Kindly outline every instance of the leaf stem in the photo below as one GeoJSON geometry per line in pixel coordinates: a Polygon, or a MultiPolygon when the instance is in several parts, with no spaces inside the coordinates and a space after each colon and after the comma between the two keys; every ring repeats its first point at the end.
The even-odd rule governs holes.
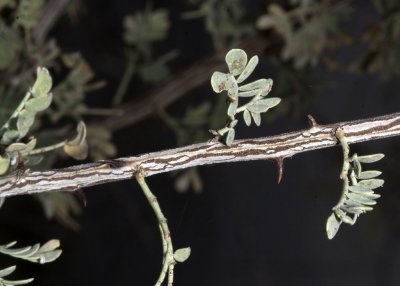
{"type": "Polygon", "coordinates": [[[338,127],[335,132],[335,135],[341,144],[342,148],[343,156],[343,163],[342,170],[340,174],[340,179],[343,181],[342,192],[340,199],[336,206],[334,206],[332,210],[335,210],[342,205],[345,200],[346,199],[345,194],[349,186],[349,183],[348,174],[350,166],[349,159],[349,153],[350,149],[345,137],[343,129],[340,127],[338,127]]]}
{"type": "Polygon", "coordinates": [[[119,105],[122,101],[123,97],[125,94],[127,90],[133,75],[135,71],[136,63],[137,58],[133,50],[128,50],[127,55],[127,61],[124,73],[122,77],[112,101],[112,105],[115,106],[119,105]]]}
{"type": "Polygon", "coordinates": [[[66,143],[65,139],[64,141],[60,142],[56,144],[40,148],[32,150],[26,153],[24,153],[22,152],[23,155],[35,155],[44,153],[48,152],[64,147],[66,143]]]}

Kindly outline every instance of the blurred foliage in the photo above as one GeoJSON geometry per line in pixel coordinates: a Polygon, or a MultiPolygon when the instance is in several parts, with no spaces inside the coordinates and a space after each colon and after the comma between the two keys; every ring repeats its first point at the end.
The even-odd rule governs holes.
{"type": "Polygon", "coordinates": [[[369,0],[375,10],[377,19],[375,23],[368,23],[363,28],[361,34],[347,32],[353,14],[360,12],[353,8],[351,1],[313,0],[297,0],[293,1],[281,1],[282,4],[273,3],[268,5],[268,12],[260,17],[257,21],[257,27],[262,30],[272,31],[283,40],[283,46],[279,50],[280,61],[286,62],[290,61],[295,68],[300,70],[310,66],[321,64],[329,69],[340,69],[353,72],[378,74],[381,78],[386,79],[399,75],[400,54],[399,50],[400,34],[400,2],[393,0],[369,0]],[[332,58],[330,50],[346,47],[361,46],[365,49],[362,53],[352,61],[344,64],[338,59],[332,58]]]}
{"type": "Polygon", "coordinates": [[[132,78],[136,73],[144,82],[152,84],[159,82],[167,78],[170,73],[167,64],[178,56],[178,52],[175,50],[170,51],[165,54],[155,58],[154,55],[155,44],[167,38],[170,25],[168,10],[164,9],[153,10],[149,4],[145,11],[138,12],[125,16],[123,20],[123,33],[122,37],[125,45],[126,55],[126,63],[125,70],[115,94],[113,98],[113,105],[117,105],[121,103],[130,83],[132,78]]]}
{"type": "Polygon", "coordinates": [[[380,22],[365,28],[360,40],[367,44],[367,51],[359,57],[351,67],[354,70],[358,72],[365,72],[379,75],[384,79],[388,79],[394,76],[400,75],[400,71],[399,67],[400,61],[400,5],[399,1],[389,0],[373,0],[372,2],[378,12],[381,19],[380,22]]]}
{"type": "MultiPolygon", "coordinates": [[[[158,110],[158,115],[163,121],[175,134],[178,146],[183,146],[204,141],[208,138],[209,134],[207,130],[209,129],[211,123],[210,119],[212,118],[211,113],[211,105],[209,102],[205,102],[194,107],[190,106],[186,109],[185,114],[179,118],[175,118],[167,113],[165,110],[158,110]]],[[[189,169],[172,173],[175,178],[175,189],[180,193],[185,192],[192,188],[195,193],[201,193],[203,186],[197,166],[189,169]]],[[[223,113],[219,112],[218,113],[223,115],[223,113]]]]}
{"type": "Polygon", "coordinates": [[[195,10],[186,12],[182,14],[183,19],[189,20],[199,18],[204,18],[204,23],[206,31],[211,35],[214,47],[218,51],[222,51],[227,48],[236,44],[245,36],[252,35],[255,31],[254,27],[249,23],[244,23],[244,8],[238,0],[208,0],[204,1],[198,0],[187,0],[189,5],[196,8],[195,10]]]}
{"type": "MultiPolygon", "coordinates": [[[[90,83],[95,75],[85,60],[78,53],[72,54],[63,52],[53,39],[39,45],[35,38],[35,31],[42,29],[41,22],[45,1],[37,0],[24,0],[22,1],[0,1],[0,123],[3,127],[0,132],[2,140],[0,147],[0,173],[10,172],[25,165],[35,168],[49,168],[55,161],[57,157],[52,153],[48,153],[44,156],[39,154],[64,146],[67,152],[75,151],[74,156],[81,159],[85,157],[86,139],[90,142],[97,137],[97,133],[104,133],[102,126],[89,131],[90,137],[86,137],[86,129],[84,125],[80,126],[79,140],[63,141],[73,133],[73,124],[66,128],[64,122],[68,121],[79,122],[86,113],[90,113],[90,109],[85,104],[86,92],[103,86],[104,82],[90,83]],[[30,89],[36,73],[36,66],[46,66],[61,79],[52,89],[52,94],[43,93],[36,95],[34,86],[30,89]],[[82,148],[77,152],[75,146],[82,148]],[[8,168],[9,163],[13,168],[8,168]]],[[[53,193],[39,199],[45,209],[54,209],[49,218],[55,218],[63,222],[71,221],[70,212],[65,210],[65,206],[71,206],[70,200],[76,200],[69,193],[63,197],[71,196],[69,200],[65,198],[65,205],[59,202],[54,205],[55,200],[50,199],[53,193]]],[[[115,154],[115,148],[108,136],[108,141],[103,143],[103,147],[108,143],[109,150],[104,149],[96,151],[96,159],[104,158],[109,154],[115,154]]]]}
{"type": "Polygon", "coordinates": [[[268,13],[260,17],[257,22],[258,29],[273,29],[283,38],[285,43],[281,53],[282,60],[292,60],[295,67],[299,69],[303,68],[307,65],[317,65],[325,49],[329,47],[330,41],[341,33],[340,24],[350,16],[351,8],[345,3],[333,4],[331,0],[326,0],[322,1],[301,1],[292,9],[286,10],[278,4],[270,4],[268,7],[268,13]]]}

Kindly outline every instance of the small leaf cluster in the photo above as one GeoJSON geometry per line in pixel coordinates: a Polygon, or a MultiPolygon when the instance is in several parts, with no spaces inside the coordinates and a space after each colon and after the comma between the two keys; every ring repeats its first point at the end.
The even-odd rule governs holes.
{"type": "Polygon", "coordinates": [[[270,108],[274,107],[280,103],[281,99],[277,97],[265,98],[271,90],[273,82],[271,79],[260,79],[244,85],[240,84],[249,77],[258,63],[258,57],[254,56],[248,61],[246,52],[240,49],[232,49],[226,55],[225,60],[229,69],[229,73],[214,72],[211,78],[211,83],[213,90],[217,93],[226,92],[229,103],[227,113],[228,117],[226,126],[218,130],[210,130],[211,133],[218,137],[223,137],[225,145],[230,146],[234,140],[235,134],[234,128],[238,121],[236,118],[237,113],[243,112],[243,119],[247,126],[250,126],[252,121],[258,126],[261,124],[261,114],[268,111],[270,108]],[[245,104],[239,107],[239,98],[252,98],[245,104]]]}
{"type": "Polygon", "coordinates": [[[244,8],[240,1],[234,0],[190,0],[192,6],[197,8],[194,10],[183,13],[183,18],[188,20],[200,18],[204,18],[204,22],[205,28],[212,38],[214,47],[217,51],[221,51],[229,46],[235,45],[243,38],[255,32],[253,25],[244,22],[244,8]]]}
{"type": "MultiPolygon", "coordinates": [[[[5,245],[0,245],[0,253],[14,257],[20,259],[28,260],[30,262],[43,264],[52,262],[60,256],[62,252],[59,248],[60,244],[59,240],[53,240],[49,241],[43,245],[37,244],[30,246],[19,248],[12,248],[17,242],[12,242],[5,245]]],[[[24,285],[30,283],[35,279],[31,278],[22,280],[8,280],[3,278],[11,274],[16,270],[16,266],[12,266],[7,268],[0,270],[0,286],[24,285]]]]}
{"type": "MultiPolygon", "coordinates": [[[[51,13],[44,0],[7,0],[0,2],[0,106],[0,127],[10,119],[23,99],[28,90],[32,89],[32,85],[37,75],[36,66],[44,66],[52,69],[57,75],[57,83],[52,90],[53,95],[51,105],[45,110],[35,114],[34,121],[26,136],[17,141],[13,141],[6,145],[0,144],[0,175],[12,172],[18,165],[23,166],[45,169],[52,167],[57,158],[57,152],[48,152],[63,147],[74,126],[65,124],[65,122],[78,122],[83,120],[83,116],[93,115],[98,116],[110,115],[115,114],[115,110],[88,107],[85,103],[86,96],[89,92],[104,86],[104,81],[93,82],[95,74],[85,59],[78,53],[67,53],[59,46],[53,38],[47,39],[48,32],[52,27],[44,16],[51,13]]],[[[90,146],[103,146],[97,149],[92,158],[101,159],[115,155],[116,149],[104,125],[97,125],[94,129],[92,125],[87,127],[87,141],[90,146]]],[[[55,194],[50,194],[41,201],[48,208],[56,209],[53,218],[62,218],[61,222],[71,220],[69,202],[77,197],[72,194],[65,194],[65,204],[62,204],[61,199],[54,200],[48,199],[55,194]],[[49,205],[54,201],[58,202],[53,208],[49,205]]],[[[10,125],[11,129],[20,130],[15,127],[17,122],[14,118],[10,125]]],[[[26,126],[28,122],[19,121],[26,126]]],[[[39,198],[41,194],[34,197],[39,198]]],[[[78,157],[83,157],[83,153],[78,157]]]]}
{"type": "Polygon", "coordinates": [[[153,52],[155,44],[166,39],[168,35],[168,31],[170,27],[169,15],[169,11],[165,9],[152,10],[148,8],[144,11],[138,12],[134,14],[130,14],[125,17],[123,23],[124,30],[123,33],[123,38],[128,50],[128,56],[127,60],[132,62],[130,64],[131,68],[135,70],[142,80],[148,83],[156,83],[167,77],[170,72],[167,65],[171,60],[175,59],[178,54],[176,50],[172,50],[161,56],[154,58],[153,52]]]}
{"type": "Polygon", "coordinates": [[[37,113],[48,108],[51,103],[53,96],[50,92],[52,85],[52,79],[47,69],[39,67],[37,70],[37,79],[6,123],[0,128],[0,146],[3,149],[2,153],[0,149],[0,175],[5,174],[11,165],[16,166],[19,162],[19,156],[24,156],[27,164],[33,165],[38,163],[43,159],[39,156],[25,156],[35,148],[36,144],[36,139],[32,136],[27,143],[18,142],[25,137],[33,124],[37,113]]]}
{"type": "Polygon", "coordinates": [[[0,1],[0,10],[11,10],[9,19],[4,19],[7,17],[0,17],[0,29],[1,33],[0,48],[0,71],[10,67],[16,59],[18,54],[22,52],[26,47],[24,46],[31,46],[25,44],[30,36],[25,37],[18,32],[19,29],[25,34],[31,33],[32,30],[37,27],[41,17],[44,0],[23,0],[19,1],[13,0],[7,1],[0,1]]]}
{"type": "Polygon", "coordinates": [[[16,270],[16,266],[12,266],[1,270],[0,271],[0,286],[6,286],[19,285],[23,285],[31,283],[34,279],[32,278],[21,280],[8,280],[3,278],[11,274],[16,270]]]}
{"type": "Polygon", "coordinates": [[[0,144],[5,145],[18,141],[26,136],[34,121],[36,113],[45,110],[50,106],[53,96],[50,92],[52,85],[52,79],[47,69],[40,67],[37,70],[37,78],[33,86],[27,93],[8,121],[3,126],[0,130],[0,144]]]}
{"type": "Polygon", "coordinates": [[[257,22],[257,27],[262,30],[273,29],[284,39],[284,47],[281,53],[281,60],[292,60],[295,67],[300,69],[310,64],[315,65],[318,63],[325,49],[330,46],[330,36],[339,34],[340,25],[344,20],[348,18],[351,11],[351,7],[347,5],[332,5],[331,1],[327,0],[321,1],[305,1],[289,11],[284,10],[278,3],[270,4],[268,8],[268,13],[260,17],[257,22]]]}
{"type": "Polygon", "coordinates": [[[0,253],[11,256],[17,258],[27,260],[31,262],[43,264],[52,262],[60,256],[63,251],[59,249],[60,245],[59,240],[53,239],[41,246],[39,243],[30,246],[19,248],[12,248],[18,242],[12,242],[5,245],[0,245],[0,253]]]}
{"type": "Polygon", "coordinates": [[[52,146],[35,149],[37,141],[35,137],[30,137],[26,143],[19,142],[26,137],[32,126],[35,120],[35,117],[38,112],[46,110],[51,104],[53,96],[50,92],[52,85],[52,79],[47,69],[40,67],[37,70],[37,79],[8,120],[0,129],[0,175],[7,173],[10,167],[16,168],[20,164],[35,165],[39,163],[43,158],[40,154],[54,149],[58,147],[63,147],[66,153],[77,159],[84,159],[87,155],[86,132],[86,128],[83,122],[78,123],[78,135],[74,140],[62,142],[52,146]]]}
{"type": "Polygon", "coordinates": [[[381,187],[384,183],[384,180],[375,178],[381,174],[381,172],[374,170],[362,171],[362,164],[374,163],[382,159],[385,155],[381,154],[377,154],[361,156],[355,154],[343,163],[348,171],[346,175],[348,178],[342,178],[344,182],[342,195],[338,204],[332,208],[333,212],[327,221],[326,227],[326,231],[329,239],[332,239],[336,234],[342,222],[343,223],[353,225],[361,214],[373,210],[372,206],[376,204],[376,200],[381,196],[375,193],[374,189],[381,187]]]}
{"type": "Polygon", "coordinates": [[[377,0],[372,1],[380,17],[378,22],[368,26],[363,32],[362,36],[362,40],[369,43],[365,52],[351,65],[351,70],[359,72],[365,72],[373,74],[378,74],[383,79],[387,79],[396,76],[400,74],[399,68],[400,60],[399,44],[400,40],[400,5],[399,1],[394,1],[377,0]]]}

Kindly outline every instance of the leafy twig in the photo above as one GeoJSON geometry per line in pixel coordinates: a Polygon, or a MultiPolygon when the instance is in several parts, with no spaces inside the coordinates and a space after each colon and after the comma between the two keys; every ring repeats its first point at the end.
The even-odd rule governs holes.
{"type": "Polygon", "coordinates": [[[350,149],[345,136],[344,130],[340,127],[336,130],[335,134],[341,144],[343,152],[343,165],[340,177],[343,182],[342,193],[341,197],[338,203],[332,208],[333,212],[326,222],[326,231],[329,239],[332,239],[336,234],[342,222],[350,225],[354,225],[359,215],[373,209],[372,206],[376,204],[375,200],[379,198],[380,194],[375,194],[373,190],[383,185],[384,180],[375,178],[382,173],[379,171],[362,171],[361,163],[373,163],[378,161],[385,156],[382,154],[377,154],[362,156],[355,154],[351,157],[349,157],[350,149]]]}
{"type": "Polygon", "coordinates": [[[232,49],[227,54],[225,60],[229,69],[229,73],[214,72],[211,78],[211,84],[214,92],[219,93],[226,91],[227,98],[229,105],[227,112],[228,116],[226,126],[218,130],[211,130],[209,131],[219,139],[223,136],[223,142],[229,147],[232,143],[235,136],[235,132],[234,128],[238,121],[235,117],[238,113],[243,112],[243,118],[247,126],[250,126],[252,119],[258,127],[261,123],[261,114],[268,111],[270,108],[274,107],[280,103],[281,99],[276,97],[266,98],[272,87],[272,79],[260,79],[244,85],[240,84],[247,79],[254,70],[258,63],[258,56],[254,56],[248,61],[246,51],[239,49],[232,49]],[[239,107],[239,98],[248,98],[252,98],[249,102],[239,107]]]}
{"type": "Polygon", "coordinates": [[[1,253],[17,258],[27,260],[31,262],[38,263],[42,264],[51,262],[57,259],[61,254],[62,250],[58,249],[60,245],[59,240],[53,239],[41,246],[39,243],[30,246],[19,248],[11,248],[17,243],[16,241],[0,246],[0,253],[1,253]]]}
{"type": "Polygon", "coordinates": [[[3,279],[3,277],[5,277],[11,274],[16,270],[16,266],[13,266],[0,270],[0,286],[6,286],[19,285],[23,285],[31,283],[34,279],[32,278],[21,280],[13,280],[15,281],[3,279]]]}
{"type": "Polygon", "coordinates": [[[189,257],[190,253],[190,248],[179,249],[174,253],[172,242],[171,235],[167,222],[167,220],[163,214],[157,199],[151,191],[144,178],[143,174],[139,171],[136,176],[136,180],[137,180],[142,190],[153,210],[157,218],[159,225],[160,232],[162,241],[163,251],[163,262],[162,269],[160,273],[159,277],[155,285],[158,286],[162,285],[168,272],[168,286],[172,286],[174,277],[174,267],[177,262],[183,262],[189,257]]]}

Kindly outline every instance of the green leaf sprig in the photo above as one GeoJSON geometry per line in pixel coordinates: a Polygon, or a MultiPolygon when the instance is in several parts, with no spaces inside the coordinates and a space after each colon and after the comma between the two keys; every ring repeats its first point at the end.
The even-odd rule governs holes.
{"type": "Polygon", "coordinates": [[[326,224],[326,230],[328,238],[331,239],[335,236],[342,222],[353,226],[360,214],[373,210],[372,205],[376,205],[376,201],[381,195],[374,193],[374,189],[381,187],[384,183],[384,180],[375,178],[382,174],[380,171],[373,170],[363,171],[361,163],[373,163],[380,160],[385,156],[382,154],[376,154],[361,156],[355,154],[349,158],[349,147],[344,136],[344,131],[339,127],[335,134],[342,146],[344,159],[342,171],[340,177],[343,182],[342,195],[337,205],[332,208],[333,212],[329,217],[326,224]]]}
{"type": "Polygon", "coordinates": [[[246,125],[250,127],[252,120],[259,127],[261,123],[261,113],[267,112],[270,108],[274,107],[280,103],[281,99],[277,97],[265,98],[271,90],[273,83],[272,79],[260,79],[244,85],[239,85],[251,75],[258,63],[258,56],[254,56],[248,61],[246,52],[240,49],[232,49],[226,55],[225,60],[229,69],[229,73],[214,72],[211,78],[211,84],[214,92],[219,93],[226,91],[229,102],[227,113],[228,117],[226,126],[218,130],[209,130],[213,135],[224,138],[224,143],[229,147],[232,143],[235,136],[235,132],[234,128],[238,121],[236,118],[237,113],[243,112],[243,118],[246,125]],[[239,106],[239,98],[251,98],[251,100],[242,106],[239,106]]]}
{"type": "Polygon", "coordinates": [[[38,67],[37,72],[37,77],[35,82],[31,89],[29,90],[24,98],[9,119],[0,129],[0,144],[7,145],[13,142],[16,142],[26,136],[34,121],[36,113],[47,109],[51,103],[53,96],[50,92],[52,85],[52,79],[47,69],[46,68],[38,67]]]}
{"type": "MultiPolygon", "coordinates": [[[[21,259],[27,260],[34,263],[38,263],[42,264],[51,262],[55,260],[60,256],[62,252],[59,248],[60,244],[59,240],[53,239],[41,246],[39,243],[30,246],[19,248],[12,248],[17,242],[12,242],[5,245],[0,245],[0,253],[2,253],[16,258],[21,259]]],[[[7,268],[0,270],[0,286],[24,285],[30,283],[35,279],[31,278],[22,280],[7,280],[3,278],[11,274],[16,270],[16,266],[12,266],[7,268]]]]}
{"type": "Polygon", "coordinates": [[[24,165],[37,165],[43,158],[42,153],[48,152],[63,147],[65,152],[77,160],[85,159],[87,155],[86,130],[86,126],[83,122],[79,122],[77,129],[77,137],[73,140],[69,141],[65,140],[54,145],[38,148],[36,148],[37,141],[33,136],[26,140],[24,139],[27,135],[33,124],[37,113],[46,110],[52,102],[53,96],[50,91],[52,87],[52,79],[48,69],[41,67],[37,67],[37,77],[34,83],[13,113],[0,129],[0,176],[17,167],[22,157],[24,165]],[[25,143],[19,142],[25,140],[25,143]]]}
{"type": "Polygon", "coordinates": [[[16,266],[12,266],[1,270],[0,271],[0,286],[6,286],[19,285],[23,285],[31,283],[34,279],[32,278],[21,280],[17,280],[11,281],[13,280],[7,280],[3,278],[11,274],[16,270],[16,266]]]}
{"type": "Polygon", "coordinates": [[[41,246],[39,243],[33,244],[35,245],[19,248],[11,248],[17,243],[16,241],[0,246],[0,253],[1,253],[17,258],[27,260],[31,262],[43,264],[51,262],[57,259],[61,254],[63,250],[59,249],[60,244],[59,240],[53,239],[41,246]]]}

